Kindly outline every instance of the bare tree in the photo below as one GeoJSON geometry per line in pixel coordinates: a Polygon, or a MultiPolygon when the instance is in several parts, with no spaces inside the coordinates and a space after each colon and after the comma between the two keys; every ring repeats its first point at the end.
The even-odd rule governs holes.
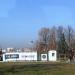
{"type": "Polygon", "coordinates": [[[39,37],[38,46],[39,52],[41,49],[41,52],[45,51],[46,53],[48,50],[48,46],[50,38],[50,29],[48,28],[42,28],[39,32],[39,37]]]}
{"type": "Polygon", "coordinates": [[[56,50],[57,45],[56,44],[56,37],[57,39],[56,34],[56,27],[55,26],[51,28],[50,32],[50,36],[49,49],[52,50],[56,50]]]}
{"type": "Polygon", "coordinates": [[[67,33],[67,40],[68,48],[69,56],[70,60],[72,60],[74,56],[75,50],[75,32],[71,26],[68,26],[67,33]]]}
{"type": "Polygon", "coordinates": [[[72,42],[73,41],[75,37],[74,36],[74,30],[69,26],[68,25],[67,36],[67,41],[69,48],[69,50],[71,50],[71,46],[72,42]]]}

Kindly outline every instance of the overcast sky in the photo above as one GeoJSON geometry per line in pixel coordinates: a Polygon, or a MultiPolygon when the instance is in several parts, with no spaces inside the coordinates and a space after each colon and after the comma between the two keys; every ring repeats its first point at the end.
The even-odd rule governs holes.
{"type": "Polygon", "coordinates": [[[41,27],[51,27],[55,25],[57,26],[60,25],[65,25],[63,26],[71,25],[73,28],[75,24],[75,0],[0,0],[0,47],[25,47],[31,45],[28,43],[32,40],[36,40],[37,38],[38,32],[41,27]]]}

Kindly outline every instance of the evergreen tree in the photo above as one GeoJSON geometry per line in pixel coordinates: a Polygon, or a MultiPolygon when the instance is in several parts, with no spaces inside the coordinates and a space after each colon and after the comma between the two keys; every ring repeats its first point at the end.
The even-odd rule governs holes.
{"type": "Polygon", "coordinates": [[[61,54],[66,54],[68,51],[68,46],[65,39],[64,33],[62,33],[60,39],[59,37],[58,48],[58,52],[61,54]]]}

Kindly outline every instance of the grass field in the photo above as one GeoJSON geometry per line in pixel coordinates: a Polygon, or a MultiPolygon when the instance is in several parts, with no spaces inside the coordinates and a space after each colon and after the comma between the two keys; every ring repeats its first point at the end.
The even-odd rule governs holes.
{"type": "Polygon", "coordinates": [[[75,75],[75,64],[69,64],[61,63],[57,63],[43,62],[37,62],[33,63],[31,62],[32,63],[24,62],[15,62],[11,63],[7,62],[9,63],[0,63],[0,75],[75,75]]]}

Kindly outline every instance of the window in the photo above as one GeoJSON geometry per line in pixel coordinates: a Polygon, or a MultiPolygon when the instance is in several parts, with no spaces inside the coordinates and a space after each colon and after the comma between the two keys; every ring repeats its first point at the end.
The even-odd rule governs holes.
{"type": "Polygon", "coordinates": [[[19,58],[19,54],[7,54],[9,55],[5,55],[5,59],[13,59],[16,58],[14,59],[19,58]]]}
{"type": "Polygon", "coordinates": [[[52,53],[52,56],[55,56],[55,53],[52,53]]]}

